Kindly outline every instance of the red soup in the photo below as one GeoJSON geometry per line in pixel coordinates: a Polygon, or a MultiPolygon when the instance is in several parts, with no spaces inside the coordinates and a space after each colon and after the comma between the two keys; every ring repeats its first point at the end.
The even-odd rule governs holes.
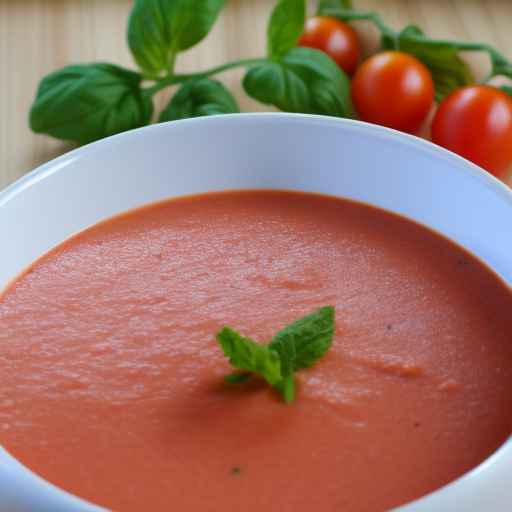
{"type": "Polygon", "coordinates": [[[287,192],[245,191],[208,194],[163,202],[110,219],[76,235],[37,261],[5,291],[0,301],[0,441],[10,453],[51,482],[86,499],[119,511],[213,511],[348,512],[381,511],[434,491],[479,464],[502,444],[512,431],[512,292],[483,264],[449,241],[410,221],[361,204],[317,195],[287,192]],[[214,336],[226,324],[263,342],[289,322],[327,303],[336,307],[336,330],[331,350],[313,368],[297,373],[297,400],[287,406],[273,390],[258,381],[231,387],[221,378],[231,369],[214,336]]]}

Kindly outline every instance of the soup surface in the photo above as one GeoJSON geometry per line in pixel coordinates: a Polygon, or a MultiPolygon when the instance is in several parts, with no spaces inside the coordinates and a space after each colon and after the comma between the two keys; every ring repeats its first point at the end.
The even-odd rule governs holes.
{"type": "Polygon", "coordinates": [[[0,442],[27,466],[68,491],[116,511],[293,511],[352,512],[381,511],[421,496],[449,482],[480,463],[501,445],[512,430],[512,301],[511,291],[477,260],[443,238],[407,220],[361,204],[322,196],[289,192],[243,191],[201,195],[159,203],[116,217],[80,233],[40,259],[5,291],[0,301],[0,442]],[[320,306],[336,305],[336,332],[331,350],[314,368],[299,372],[297,400],[288,406],[266,385],[257,381],[235,386],[222,382],[230,368],[214,337],[224,324],[264,342],[283,326],[320,306]]]}

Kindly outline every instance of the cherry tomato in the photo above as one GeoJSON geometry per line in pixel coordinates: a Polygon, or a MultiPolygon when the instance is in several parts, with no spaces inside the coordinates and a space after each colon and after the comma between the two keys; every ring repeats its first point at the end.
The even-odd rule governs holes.
{"type": "Polygon", "coordinates": [[[347,74],[352,75],[356,69],[360,56],[361,50],[358,37],[354,29],[347,24],[334,18],[319,16],[310,18],[306,21],[304,33],[300,38],[298,43],[299,45],[318,49],[329,55],[347,74]]]}
{"type": "Polygon", "coordinates": [[[434,84],[429,70],[416,58],[408,54],[396,51],[387,51],[375,55],[364,61],[357,71],[352,82],[352,97],[356,110],[362,120],[413,133],[417,131],[430,111],[434,98],[434,84]]]}
{"type": "Polygon", "coordinates": [[[432,123],[432,141],[472,161],[497,176],[501,176],[512,161],[512,99],[504,92],[494,87],[481,85],[464,87],[454,91],[441,102],[432,123]]]}

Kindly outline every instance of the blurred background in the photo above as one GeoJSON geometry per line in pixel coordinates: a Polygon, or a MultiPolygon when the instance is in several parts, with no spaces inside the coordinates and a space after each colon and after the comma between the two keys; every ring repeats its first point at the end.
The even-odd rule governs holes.
{"type": "MultiPolygon", "coordinates": [[[[0,190],[38,165],[74,147],[70,144],[42,135],[35,135],[29,129],[27,115],[39,81],[45,74],[66,64],[93,61],[112,61],[130,68],[134,65],[125,41],[125,32],[127,16],[132,4],[132,0],[0,0],[0,190]]],[[[491,43],[508,58],[512,60],[512,0],[354,0],[354,6],[358,9],[378,10],[385,22],[397,29],[409,23],[417,24],[432,37],[453,38],[491,43]]],[[[180,55],[176,68],[178,72],[196,71],[242,57],[258,57],[264,52],[267,20],[275,0],[228,0],[219,20],[207,38],[195,48],[180,55]]],[[[243,111],[255,111],[269,109],[248,98],[242,90],[240,82],[243,70],[238,69],[220,76],[235,94],[243,111]]],[[[362,36],[365,52],[371,52],[376,43],[376,33],[368,24],[361,22],[354,25],[362,36]]],[[[485,56],[471,55],[470,64],[478,76],[484,76],[489,66],[485,56]]],[[[170,91],[163,91],[157,99],[157,106],[162,107],[165,103],[170,91]]],[[[310,2],[311,12],[315,7],[315,2],[310,2]]]]}

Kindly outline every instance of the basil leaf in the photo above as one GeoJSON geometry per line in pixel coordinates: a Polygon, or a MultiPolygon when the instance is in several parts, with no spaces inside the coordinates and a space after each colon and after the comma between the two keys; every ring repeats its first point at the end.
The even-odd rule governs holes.
{"type": "Polygon", "coordinates": [[[257,343],[249,338],[241,336],[240,334],[232,329],[225,327],[217,335],[217,339],[222,348],[224,353],[229,359],[231,365],[239,369],[255,373],[264,378],[271,386],[275,386],[282,380],[281,369],[281,365],[278,353],[264,345],[257,343]]]}
{"type": "Polygon", "coordinates": [[[347,77],[333,61],[324,53],[315,49],[303,47],[290,49],[279,61],[270,61],[251,67],[246,74],[243,80],[243,86],[248,95],[263,103],[273,105],[283,111],[322,114],[343,117],[351,117],[352,111],[349,89],[349,81],[347,77]]]}
{"type": "Polygon", "coordinates": [[[281,372],[284,378],[301,369],[310,367],[322,357],[331,346],[334,333],[334,307],[326,306],[294,322],[276,334],[269,344],[269,348],[276,351],[279,355],[281,362],[281,372]]]}
{"type": "Polygon", "coordinates": [[[275,59],[280,57],[295,46],[304,29],[305,17],[305,0],[280,0],[272,12],[267,31],[267,47],[268,56],[275,59]]]}
{"type": "Polygon", "coordinates": [[[174,57],[177,52],[185,50],[195,45],[205,37],[211,29],[226,0],[136,0],[129,17],[127,38],[130,49],[138,65],[150,77],[158,76],[161,72],[171,69],[174,57]]]}
{"type": "Polygon", "coordinates": [[[159,119],[160,122],[186,118],[213,115],[233,113],[239,112],[238,106],[235,100],[229,91],[218,81],[205,78],[198,80],[192,80],[183,84],[180,88],[174,95],[167,106],[162,112],[159,119]]]}
{"type": "Polygon", "coordinates": [[[46,76],[41,82],[30,111],[30,128],[37,133],[45,133],[60,139],[70,140],[82,143],[86,143],[127,130],[149,124],[153,109],[151,98],[140,88],[141,75],[111,64],[98,63],[96,64],[67,66],[46,76]]]}
{"type": "Polygon", "coordinates": [[[337,8],[344,9],[352,9],[352,0],[320,0],[318,6],[318,10],[319,14],[323,9],[333,9],[337,8]]]}
{"type": "Polygon", "coordinates": [[[415,56],[427,66],[431,72],[435,87],[436,93],[436,99],[439,101],[455,89],[459,87],[473,83],[474,79],[467,64],[459,57],[457,45],[448,41],[438,41],[427,38],[419,28],[410,24],[402,30],[398,36],[398,49],[415,56]]]}

